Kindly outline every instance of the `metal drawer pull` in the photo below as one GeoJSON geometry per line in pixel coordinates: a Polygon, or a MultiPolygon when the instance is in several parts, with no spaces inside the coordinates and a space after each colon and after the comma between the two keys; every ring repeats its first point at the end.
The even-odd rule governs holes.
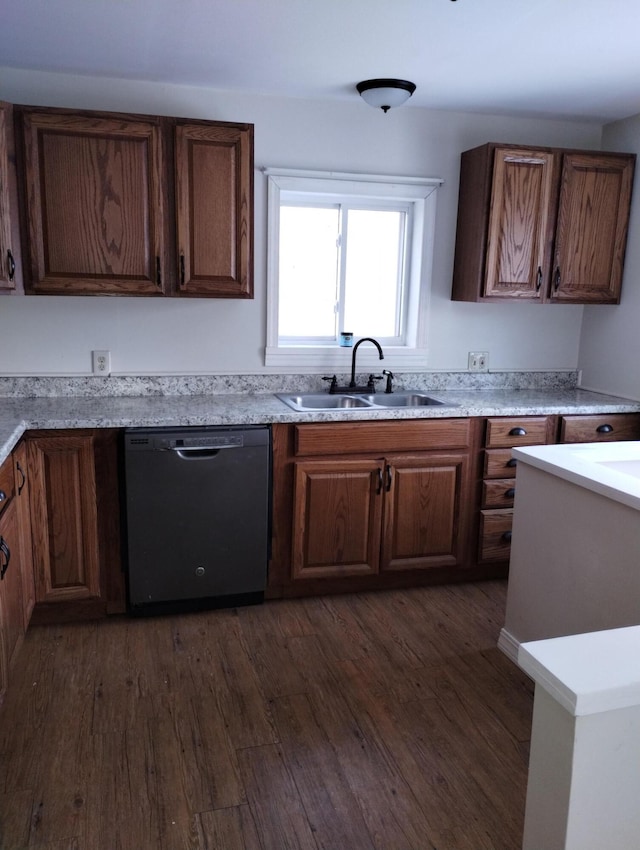
{"type": "Polygon", "coordinates": [[[6,573],[10,563],[11,553],[9,547],[4,538],[0,537],[0,552],[7,560],[1,565],[0,570],[0,580],[4,579],[6,573]]]}
{"type": "Polygon", "coordinates": [[[503,533],[501,539],[506,543],[510,543],[512,538],[512,532],[513,531],[509,530],[503,533]]]}
{"type": "Polygon", "coordinates": [[[0,502],[4,501],[7,497],[7,495],[4,490],[0,490],[0,502]]]}
{"type": "Polygon", "coordinates": [[[26,477],[24,472],[19,462],[16,462],[16,469],[21,474],[22,480],[18,487],[18,495],[21,495],[23,489],[26,483],[26,477]]]}
{"type": "Polygon", "coordinates": [[[527,432],[524,428],[520,427],[515,427],[509,431],[509,435],[512,436],[525,436],[527,432]]]}
{"type": "Polygon", "coordinates": [[[509,488],[509,489],[505,491],[505,498],[510,499],[514,498],[515,494],[515,488],[509,488]]]}
{"type": "Polygon", "coordinates": [[[513,468],[517,466],[517,459],[513,458],[511,458],[505,465],[508,467],[513,468]]]}
{"type": "Polygon", "coordinates": [[[599,433],[610,433],[614,431],[613,427],[609,424],[602,424],[596,428],[596,432],[599,433]]]}

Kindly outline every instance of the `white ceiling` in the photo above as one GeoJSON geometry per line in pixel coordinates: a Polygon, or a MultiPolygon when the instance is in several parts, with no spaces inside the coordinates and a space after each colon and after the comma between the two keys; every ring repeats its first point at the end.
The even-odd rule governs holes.
{"type": "Polygon", "coordinates": [[[0,66],[156,81],[315,99],[358,100],[354,84],[366,78],[390,76],[414,81],[418,89],[407,105],[452,110],[584,119],[602,123],[640,113],[640,0],[360,0],[3,0],[0,66]]]}

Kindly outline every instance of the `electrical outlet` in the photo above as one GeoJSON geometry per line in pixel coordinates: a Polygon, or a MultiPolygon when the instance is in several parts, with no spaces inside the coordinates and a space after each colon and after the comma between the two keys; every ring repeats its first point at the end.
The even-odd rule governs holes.
{"type": "Polygon", "coordinates": [[[489,352],[469,352],[468,357],[468,370],[471,371],[487,372],[489,368],[489,352]]]}
{"type": "Polygon", "coordinates": [[[109,350],[92,350],[92,370],[94,375],[103,375],[101,376],[109,375],[111,371],[111,354],[109,350]]]}

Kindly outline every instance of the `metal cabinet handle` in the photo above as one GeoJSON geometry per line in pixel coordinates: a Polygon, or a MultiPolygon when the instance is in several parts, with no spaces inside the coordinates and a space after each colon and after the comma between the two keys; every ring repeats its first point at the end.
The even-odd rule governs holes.
{"type": "Polygon", "coordinates": [[[602,424],[596,428],[596,432],[598,433],[602,433],[604,434],[613,432],[613,427],[609,424],[602,424]]]}
{"type": "Polygon", "coordinates": [[[382,493],[383,485],[383,472],[381,467],[378,467],[377,472],[377,479],[376,495],[380,495],[382,493]]]}
{"type": "Polygon", "coordinates": [[[2,490],[0,490],[0,502],[6,500],[7,496],[6,492],[2,490]]]}
{"type": "Polygon", "coordinates": [[[513,531],[509,530],[503,533],[501,538],[503,542],[508,543],[510,543],[512,538],[512,532],[513,531]]]}
{"type": "Polygon", "coordinates": [[[543,278],[543,274],[541,266],[539,266],[537,270],[536,281],[536,286],[535,284],[536,292],[540,290],[542,283],[543,278]]]}
{"type": "Polygon", "coordinates": [[[511,458],[505,465],[507,466],[505,467],[513,468],[517,466],[517,459],[513,458],[511,458]]]}
{"type": "Polygon", "coordinates": [[[386,492],[389,492],[391,488],[392,484],[392,471],[391,466],[387,463],[386,470],[386,474],[387,478],[386,489],[385,487],[386,492]]]}
{"type": "Polygon", "coordinates": [[[8,249],[7,254],[7,260],[8,278],[11,283],[14,280],[16,267],[14,258],[12,253],[10,249],[8,249]]]}
{"type": "Polygon", "coordinates": [[[556,292],[559,288],[561,283],[561,273],[559,265],[556,268],[554,275],[554,289],[556,292]]]}
{"type": "Polygon", "coordinates": [[[515,488],[510,488],[506,490],[504,494],[505,498],[510,499],[514,498],[515,494],[515,488]]]}
{"type": "Polygon", "coordinates": [[[185,286],[185,258],[183,252],[180,255],[180,286],[183,287],[185,286]]]}
{"type": "Polygon", "coordinates": [[[0,537],[0,553],[6,560],[1,564],[0,569],[0,579],[1,581],[4,577],[10,564],[11,554],[9,547],[4,538],[0,537]]]}
{"type": "Polygon", "coordinates": [[[156,285],[160,288],[162,284],[161,265],[160,256],[156,256],[156,285]]]}
{"type": "Polygon", "coordinates": [[[513,427],[509,432],[509,436],[525,436],[527,432],[524,428],[520,427],[513,427]]]}
{"type": "Polygon", "coordinates": [[[19,462],[16,462],[16,469],[20,474],[22,478],[21,482],[18,486],[18,495],[20,495],[26,483],[26,476],[19,462]]]}

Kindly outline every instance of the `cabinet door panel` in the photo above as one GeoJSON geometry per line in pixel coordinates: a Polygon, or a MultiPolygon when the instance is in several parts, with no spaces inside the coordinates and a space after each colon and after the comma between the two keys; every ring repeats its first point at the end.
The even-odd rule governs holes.
{"type": "Polygon", "coordinates": [[[176,126],[176,191],[179,258],[179,292],[185,295],[214,295],[218,297],[253,297],[252,249],[253,172],[251,127],[215,126],[185,124],[176,126]]]}
{"type": "Polygon", "coordinates": [[[292,572],[294,578],[338,577],[378,572],[379,562],[381,516],[383,496],[380,483],[381,463],[375,460],[340,460],[300,462],[295,464],[293,539],[292,550],[292,572]]]}
{"type": "Polygon", "coordinates": [[[542,297],[545,274],[545,257],[551,208],[553,168],[553,155],[549,153],[497,148],[495,152],[492,197],[489,224],[485,287],[484,296],[504,296],[536,299],[542,297]]]}
{"type": "Polygon", "coordinates": [[[91,436],[66,436],[62,437],[36,437],[28,443],[29,468],[31,473],[31,504],[34,564],[36,579],[36,602],[45,602],[98,597],[100,593],[98,539],[93,441],[91,436]]]}
{"type": "Polygon", "coordinates": [[[165,203],[162,189],[163,151],[160,125],[152,122],[52,113],[39,113],[26,110],[23,115],[30,260],[31,292],[81,294],[162,294],[166,261],[163,228],[165,203]]]}
{"type": "Polygon", "coordinates": [[[0,520],[0,540],[2,540],[4,550],[0,559],[2,566],[0,573],[0,626],[4,647],[6,670],[11,666],[15,654],[21,643],[25,631],[22,592],[22,571],[20,539],[16,504],[14,499],[4,512],[0,520]]]}
{"type": "Polygon", "coordinates": [[[385,474],[385,501],[382,570],[454,566],[464,561],[464,541],[457,531],[466,525],[462,520],[461,514],[469,500],[463,498],[467,485],[467,456],[460,454],[443,455],[431,454],[425,456],[389,458],[385,474]]]}
{"type": "Polygon", "coordinates": [[[566,154],[563,163],[551,293],[553,299],[559,301],[619,303],[635,159],[630,156],[619,156],[566,154]]]}
{"type": "Polygon", "coordinates": [[[14,451],[13,456],[16,500],[20,540],[24,628],[27,629],[35,603],[35,588],[32,546],[31,517],[29,499],[30,485],[26,444],[22,441],[14,451]]]}
{"type": "Polygon", "coordinates": [[[0,291],[12,291],[16,290],[15,271],[15,251],[12,247],[12,215],[9,184],[10,180],[9,151],[12,113],[10,104],[0,103],[0,291]]]}

